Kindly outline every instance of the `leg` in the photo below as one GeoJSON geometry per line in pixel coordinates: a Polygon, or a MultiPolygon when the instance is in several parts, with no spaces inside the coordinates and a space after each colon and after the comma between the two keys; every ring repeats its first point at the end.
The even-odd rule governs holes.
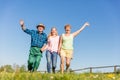
{"type": "Polygon", "coordinates": [[[29,54],[31,55],[29,55],[28,64],[28,71],[32,71],[34,66],[33,65],[35,61],[35,59],[34,55],[29,54]]]}
{"type": "Polygon", "coordinates": [[[42,57],[42,55],[37,55],[35,56],[36,60],[35,58],[34,69],[34,71],[37,71],[38,68],[42,57]]]}
{"type": "Polygon", "coordinates": [[[62,56],[60,57],[61,61],[60,67],[61,73],[64,73],[64,66],[65,58],[66,57],[62,56]]]}
{"type": "Polygon", "coordinates": [[[55,70],[57,62],[57,52],[53,52],[51,56],[52,64],[52,70],[54,74],[55,72],[55,70]]]}
{"type": "Polygon", "coordinates": [[[47,72],[50,73],[51,73],[51,55],[50,51],[47,50],[46,53],[47,66],[47,72]]]}
{"type": "Polygon", "coordinates": [[[66,71],[68,72],[70,64],[72,58],[73,52],[73,50],[66,50],[66,71]]]}
{"type": "Polygon", "coordinates": [[[70,64],[71,58],[66,58],[66,71],[68,71],[70,64]]]}
{"type": "Polygon", "coordinates": [[[60,69],[61,73],[64,73],[64,64],[66,55],[66,51],[63,49],[61,49],[60,54],[60,62],[61,60],[60,65],[60,69]]]}

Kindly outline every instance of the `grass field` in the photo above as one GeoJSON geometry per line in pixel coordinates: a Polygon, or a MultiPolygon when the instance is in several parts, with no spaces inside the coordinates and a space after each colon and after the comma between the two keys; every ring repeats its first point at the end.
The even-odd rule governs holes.
{"type": "Polygon", "coordinates": [[[20,73],[20,72],[9,73],[5,72],[1,72],[0,75],[0,80],[120,80],[120,74],[111,74],[113,73],[108,74],[96,73],[93,74],[89,73],[83,73],[79,74],[75,73],[66,73],[62,74],[58,73],[54,74],[48,74],[46,73],[42,74],[44,73],[34,72],[32,73],[28,72],[24,72],[20,73]]]}

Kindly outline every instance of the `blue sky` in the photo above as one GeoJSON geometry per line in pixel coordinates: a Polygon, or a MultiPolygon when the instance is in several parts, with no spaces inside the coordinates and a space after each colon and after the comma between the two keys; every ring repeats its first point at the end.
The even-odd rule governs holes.
{"type": "MultiPolygon", "coordinates": [[[[0,65],[11,64],[11,65],[16,64],[22,65],[23,64],[27,65],[28,55],[29,55],[30,41],[30,36],[23,32],[19,24],[19,20],[22,19],[25,21],[25,26],[30,29],[36,29],[36,25],[40,23],[41,23],[45,24],[46,28],[44,32],[49,33],[51,28],[51,27],[55,26],[58,30],[59,35],[60,35],[65,32],[64,31],[64,25],[69,23],[72,27],[72,32],[76,31],[77,30],[87,21],[90,23],[90,27],[86,27],[85,30],[80,33],[74,40],[74,57],[72,61],[71,62],[71,68],[73,69],[77,69],[87,67],[96,66],[117,65],[119,65],[120,63],[120,24],[119,26],[120,20],[120,1],[118,0],[65,0],[58,0],[60,1],[54,0],[0,0],[0,65]]],[[[46,64],[45,51],[38,70],[46,70],[46,64]]],[[[60,61],[58,56],[58,60],[57,69],[59,69],[59,63],[60,61]]]]}

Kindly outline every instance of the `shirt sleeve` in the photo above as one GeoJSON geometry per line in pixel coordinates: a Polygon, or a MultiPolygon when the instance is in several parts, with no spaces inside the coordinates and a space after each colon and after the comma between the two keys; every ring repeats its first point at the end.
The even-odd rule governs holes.
{"type": "Polygon", "coordinates": [[[33,30],[25,29],[24,32],[30,35],[33,33],[33,30]]]}
{"type": "Polygon", "coordinates": [[[45,34],[45,44],[47,44],[48,43],[47,34],[45,34]]]}

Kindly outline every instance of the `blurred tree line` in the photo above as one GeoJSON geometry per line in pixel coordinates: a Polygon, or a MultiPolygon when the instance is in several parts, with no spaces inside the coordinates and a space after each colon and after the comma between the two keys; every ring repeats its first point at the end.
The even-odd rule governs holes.
{"type": "Polygon", "coordinates": [[[14,64],[13,66],[11,65],[4,65],[0,67],[0,72],[4,72],[2,71],[9,72],[26,72],[27,70],[25,65],[21,65],[21,66],[14,64]]]}

